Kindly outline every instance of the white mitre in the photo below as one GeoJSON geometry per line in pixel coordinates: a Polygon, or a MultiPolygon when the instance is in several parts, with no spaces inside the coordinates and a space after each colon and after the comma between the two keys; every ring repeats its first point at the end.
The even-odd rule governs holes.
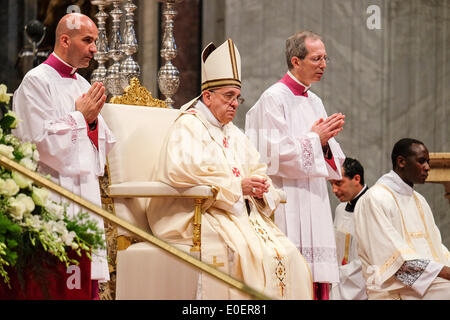
{"type": "Polygon", "coordinates": [[[213,43],[208,44],[202,53],[202,84],[201,89],[202,91],[227,86],[232,86],[241,87],[241,61],[239,52],[231,39],[229,39],[222,44],[217,49],[213,43]]]}
{"type": "MultiPolygon", "coordinates": [[[[227,87],[231,86],[241,88],[241,59],[238,49],[230,38],[217,48],[212,42],[206,46],[202,52],[201,59],[202,82],[200,91],[211,90],[222,87],[227,87]]],[[[180,110],[184,111],[191,107],[195,101],[199,99],[201,95],[198,96],[181,107],[180,110]]]]}

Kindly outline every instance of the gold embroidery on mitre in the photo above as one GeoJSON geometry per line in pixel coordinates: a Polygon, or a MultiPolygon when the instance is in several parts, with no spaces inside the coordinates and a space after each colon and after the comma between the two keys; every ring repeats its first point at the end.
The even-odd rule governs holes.
{"type": "Polygon", "coordinates": [[[222,79],[212,80],[206,81],[202,83],[201,90],[203,91],[208,89],[209,90],[226,86],[234,86],[241,87],[241,81],[240,81],[236,79],[228,78],[224,78],[222,79]]]}
{"type": "Polygon", "coordinates": [[[233,72],[233,76],[235,79],[239,79],[237,64],[233,41],[230,39],[228,39],[228,43],[230,55],[231,63],[233,72]]]}

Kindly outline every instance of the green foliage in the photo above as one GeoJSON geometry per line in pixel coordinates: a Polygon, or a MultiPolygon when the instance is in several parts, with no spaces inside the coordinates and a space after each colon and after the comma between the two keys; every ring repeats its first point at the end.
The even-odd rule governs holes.
{"type": "Polygon", "coordinates": [[[14,116],[6,114],[0,121],[0,126],[3,130],[4,132],[7,130],[9,130],[16,120],[16,119],[14,116]]]}
{"type": "Polygon", "coordinates": [[[71,218],[70,219],[66,213],[64,219],[68,231],[72,231],[76,233],[80,241],[95,250],[100,249],[105,249],[104,233],[99,229],[97,225],[97,221],[91,220],[88,213],[84,212],[79,212],[77,215],[71,218]]]}
{"type": "Polygon", "coordinates": [[[5,267],[13,267],[16,265],[18,257],[19,257],[18,250],[22,241],[22,230],[20,226],[13,222],[4,214],[0,212],[0,275],[4,280],[5,283],[9,283],[9,279],[7,271],[6,272],[5,267]]]}
{"type": "Polygon", "coordinates": [[[22,238],[22,228],[17,224],[13,222],[4,214],[0,212],[0,242],[6,245],[5,251],[4,249],[3,259],[7,261],[10,266],[14,266],[16,262],[18,257],[17,248],[21,242],[22,238]]]}

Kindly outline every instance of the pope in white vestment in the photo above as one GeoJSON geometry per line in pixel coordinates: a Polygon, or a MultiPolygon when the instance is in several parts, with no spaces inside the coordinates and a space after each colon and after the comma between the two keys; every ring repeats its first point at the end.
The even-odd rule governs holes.
{"type": "MultiPolygon", "coordinates": [[[[97,139],[92,139],[98,143],[95,145],[88,135],[88,125],[81,112],[75,110],[75,100],[88,91],[91,85],[70,66],[60,59],[56,54],[52,53],[47,61],[28,72],[14,95],[13,102],[13,109],[21,121],[13,133],[23,140],[36,144],[40,156],[39,167],[39,172],[45,175],[49,174],[54,182],[68,190],[101,207],[101,201],[98,177],[103,175],[106,162],[106,156],[115,141],[114,137],[100,114],[97,119],[97,139]]],[[[91,266],[91,280],[109,281],[109,271],[105,249],[94,254],[91,266]]],[[[68,208],[68,214],[72,215],[87,210],[71,204],[68,208]]],[[[100,229],[104,228],[103,219],[91,213],[91,218],[95,220],[100,229]]],[[[66,203],[67,199],[61,199],[58,195],[53,195],[54,201],[66,203]]]]}
{"type": "MultiPolygon", "coordinates": [[[[312,280],[308,265],[295,247],[279,230],[269,218],[279,201],[279,196],[272,186],[264,201],[242,195],[241,178],[254,176],[265,177],[266,164],[258,163],[259,156],[244,134],[232,123],[222,126],[199,100],[197,106],[182,113],[170,130],[168,138],[164,144],[156,179],[177,188],[189,187],[201,184],[217,186],[218,190],[215,200],[204,205],[203,210],[201,236],[202,241],[201,252],[202,261],[209,264],[220,265],[218,269],[243,281],[248,285],[275,299],[312,299],[312,280]],[[249,199],[249,213],[244,202],[249,199]]],[[[154,234],[170,243],[192,244],[192,222],[194,214],[192,200],[178,199],[152,199],[148,211],[148,220],[154,234]]],[[[203,276],[202,291],[202,299],[215,299],[246,298],[237,292],[203,276]]]]}
{"type": "Polygon", "coordinates": [[[368,299],[450,299],[450,281],[437,276],[444,266],[450,266],[450,253],[442,243],[440,232],[434,221],[433,215],[425,198],[404,182],[396,172],[391,171],[379,179],[376,184],[361,197],[355,208],[355,229],[358,242],[358,251],[362,264],[363,273],[366,280],[368,299]]]}
{"type": "Polygon", "coordinates": [[[289,71],[281,80],[270,87],[264,92],[256,103],[247,113],[245,129],[247,135],[260,153],[262,161],[268,163],[268,173],[275,187],[284,189],[287,196],[287,203],[279,206],[275,214],[275,222],[301,252],[310,265],[315,282],[331,283],[340,281],[336,255],[336,245],[332,217],[327,188],[327,179],[341,179],[341,172],[335,168],[341,168],[345,157],[337,141],[332,137],[328,142],[332,157],[330,161],[325,159],[319,136],[310,129],[319,118],[328,118],[320,98],[297,80],[289,71]]]}
{"type": "MultiPolygon", "coordinates": [[[[162,147],[158,168],[153,178],[176,188],[190,187],[198,185],[211,185],[217,188],[216,197],[203,204],[201,234],[201,260],[236,278],[273,299],[313,299],[312,278],[308,264],[294,245],[276,226],[270,218],[281,199],[266,174],[267,165],[259,162],[259,154],[242,131],[232,123],[240,98],[240,55],[230,39],[217,48],[212,43],[204,49],[202,55],[202,100],[197,98],[183,106],[180,115],[171,127],[162,147]],[[244,190],[243,184],[249,182],[247,178],[266,179],[264,192],[258,195],[254,186],[250,194],[244,190]]],[[[151,199],[147,212],[149,224],[154,234],[170,243],[192,245],[194,208],[192,199],[151,199]]],[[[201,280],[201,299],[245,299],[249,297],[202,273],[201,280]]]]}

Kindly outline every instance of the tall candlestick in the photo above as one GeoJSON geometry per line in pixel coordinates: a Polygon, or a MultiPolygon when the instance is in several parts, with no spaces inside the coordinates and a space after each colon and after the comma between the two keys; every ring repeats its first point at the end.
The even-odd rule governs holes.
{"type": "Polygon", "coordinates": [[[138,49],[138,45],[137,40],[135,33],[134,26],[134,10],[136,10],[137,6],[133,4],[133,0],[127,0],[127,2],[124,6],[126,21],[126,28],[124,34],[124,42],[122,46],[122,49],[126,56],[126,57],[121,64],[120,68],[120,72],[122,76],[123,84],[122,86],[124,90],[128,86],[131,79],[135,77],[139,79],[140,73],[140,68],[137,62],[133,59],[132,55],[136,53],[138,49]]]}
{"type": "Polygon", "coordinates": [[[108,18],[108,14],[104,10],[108,4],[106,0],[91,0],[91,4],[98,6],[98,12],[95,16],[98,22],[98,38],[96,42],[97,51],[94,55],[94,60],[98,61],[98,67],[93,72],[91,76],[91,83],[98,82],[105,83],[107,71],[105,64],[108,60],[108,51],[109,51],[107,39],[106,28],[106,19],[108,18]]]}
{"type": "Polygon", "coordinates": [[[177,68],[170,62],[177,56],[177,50],[173,30],[174,19],[177,13],[175,9],[176,3],[179,3],[183,0],[158,0],[163,3],[163,10],[162,14],[164,18],[164,22],[162,23],[164,32],[162,43],[162,48],[160,52],[162,58],[166,60],[166,62],[162,68],[158,71],[158,84],[161,92],[165,95],[166,99],[165,101],[167,105],[173,108],[174,101],[172,97],[178,89],[180,83],[179,72],[177,68]]]}

